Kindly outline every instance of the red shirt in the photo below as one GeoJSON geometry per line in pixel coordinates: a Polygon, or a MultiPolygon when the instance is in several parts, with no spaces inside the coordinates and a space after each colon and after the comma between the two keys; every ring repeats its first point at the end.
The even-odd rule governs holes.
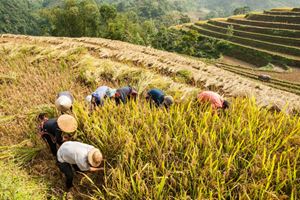
{"type": "Polygon", "coordinates": [[[209,102],[214,110],[221,108],[222,108],[224,100],[223,99],[220,95],[214,92],[210,91],[203,91],[205,92],[201,92],[198,96],[199,101],[203,103],[205,103],[209,102]]]}

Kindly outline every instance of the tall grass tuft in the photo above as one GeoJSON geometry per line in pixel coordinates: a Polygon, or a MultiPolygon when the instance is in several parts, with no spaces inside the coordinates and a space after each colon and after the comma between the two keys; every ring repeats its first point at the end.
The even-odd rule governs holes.
{"type": "Polygon", "coordinates": [[[30,140],[24,140],[24,141],[20,143],[15,145],[5,146],[0,146],[0,160],[12,160],[19,165],[26,164],[35,158],[42,148],[40,147],[33,147],[33,145],[30,140]]]}

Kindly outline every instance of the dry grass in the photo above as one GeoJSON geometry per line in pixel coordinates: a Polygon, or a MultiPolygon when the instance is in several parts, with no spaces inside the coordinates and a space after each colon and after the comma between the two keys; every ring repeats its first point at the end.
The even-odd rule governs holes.
{"type": "MultiPolygon", "coordinates": [[[[99,147],[106,157],[104,177],[99,174],[90,174],[86,177],[78,176],[75,182],[79,191],[95,199],[139,199],[145,197],[156,199],[176,198],[181,199],[247,198],[247,195],[254,198],[282,198],[287,196],[298,198],[299,180],[297,172],[299,160],[298,152],[300,123],[299,118],[287,116],[283,113],[272,115],[258,108],[253,100],[235,100],[231,109],[227,114],[213,115],[212,112],[191,102],[200,88],[216,87],[228,94],[232,94],[234,87],[254,88],[257,84],[199,61],[152,49],[109,40],[84,38],[78,39],[60,38],[46,38],[4,35],[2,39],[8,41],[1,44],[0,57],[1,73],[16,72],[16,81],[0,84],[1,103],[0,136],[2,148],[6,149],[5,158],[20,158],[15,152],[16,148],[7,146],[29,139],[33,147],[40,147],[42,143],[36,136],[35,117],[40,112],[46,112],[53,116],[58,115],[53,107],[54,99],[58,91],[67,89],[72,91],[78,101],[73,109],[80,125],[74,137],[99,147]],[[105,107],[95,112],[90,116],[82,102],[85,96],[102,83],[116,88],[129,83],[138,88],[140,95],[150,87],[161,87],[181,101],[169,111],[151,109],[142,99],[139,104],[131,103],[125,106],[116,107],[113,103],[107,103],[105,107]],[[95,188],[94,192],[86,188],[95,188]],[[89,176],[94,184],[89,183],[89,176]]],[[[46,192],[55,196],[61,196],[63,185],[62,178],[49,151],[45,148],[33,152],[21,153],[21,160],[26,163],[24,168],[33,176],[40,176],[49,187],[45,189],[41,182],[41,196],[46,192]]],[[[261,85],[261,97],[280,92],[261,85]]],[[[289,100],[295,96],[282,92],[286,100],[289,100]]],[[[78,198],[87,198],[78,193],[78,198]]],[[[22,147],[21,152],[25,152],[26,148],[22,147]]]]}

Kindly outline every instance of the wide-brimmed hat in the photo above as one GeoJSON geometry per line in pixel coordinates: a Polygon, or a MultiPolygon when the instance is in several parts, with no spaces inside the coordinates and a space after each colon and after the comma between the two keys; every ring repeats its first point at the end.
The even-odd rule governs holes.
{"type": "Polygon", "coordinates": [[[88,160],[89,164],[93,167],[99,167],[103,159],[102,153],[101,153],[99,149],[96,148],[92,149],[90,152],[89,150],[88,156],[88,160]]]}
{"type": "Polygon", "coordinates": [[[70,109],[72,106],[72,101],[69,97],[65,96],[60,96],[60,97],[56,99],[55,104],[58,110],[62,111],[66,111],[70,109]]]}
{"type": "Polygon", "coordinates": [[[62,115],[57,119],[57,121],[58,127],[64,132],[68,133],[72,133],[73,132],[77,129],[78,125],[77,121],[76,120],[73,116],[66,114],[62,115]]]}

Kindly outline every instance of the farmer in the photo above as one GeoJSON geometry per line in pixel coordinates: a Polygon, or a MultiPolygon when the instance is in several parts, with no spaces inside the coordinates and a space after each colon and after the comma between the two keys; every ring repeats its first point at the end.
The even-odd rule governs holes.
{"type": "Polygon", "coordinates": [[[39,133],[45,142],[47,142],[53,155],[56,156],[57,152],[57,145],[61,145],[64,141],[68,140],[68,135],[64,135],[61,133],[70,133],[74,132],[77,128],[77,122],[75,118],[70,115],[65,114],[60,116],[59,118],[48,119],[48,118],[45,113],[41,114],[38,116],[40,122],[39,127],[39,133]]]}
{"type": "Polygon", "coordinates": [[[89,171],[93,172],[103,170],[103,168],[99,168],[100,165],[103,159],[102,155],[99,149],[96,148],[90,145],[78,142],[72,141],[68,141],[63,143],[60,147],[57,152],[57,163],[60,170],[65,176],[66,178],[66,186],[67,190],[70,190],[73,185],[73,173],[72,166],[77,171],[89,171]]]}
{"type": "Polygon", "coordinates": [[[72,110],[72,106],[74,102],[74,98],[70,92],[68,91],[65,91],[58,93],[57,98],[55,102],[55,103],[57,110],[61,112],[62,113],[64,113],[69,110],[72,110]]]}
{"type": "Polygon", "coordinates": [[[146,96],[146,100],[150,102],[150,105],[154,104],[156,107],[160,107],[165,106],[167,108],[169,108],[173,103],[174,102],[173,97],[169,96],[166,96],[162,90],[158,89],[152,89],[148,91],[146,96]]]}
{"type": "Polygon", "coordinates": [[[217,93],[210,91],[203,91],[197,96],[198,100],[202,103],[209,103],[212,107],[213,110],[223,109],[224,110],[228,108],[229,108],[229,102],[225,100],[217,93]]]}
{"type": "Polygon", "coordinates": [[[86,97],[86,101],[90,101],[91,103],[91,109],[92,109],[98,106],[103,106],[104,104],[104,99],[107,97],[112,97],[116,92],[116,90],[111,88],[107,86],[100,86],[102,87],[98,87],[95,92],[91,93],[93,94],[86,97]]]}
{"type": "Polygon", "coordinates": [[[118,105],[122,102],[124,104],[128,103],[127,102],[127,100],[133,99],[135,100],[138,94],[136,90],[130,86],[126,86],[116,90],[115,94],[112,95],[112,98],[115,98],[116,104],[118,105]]]}

